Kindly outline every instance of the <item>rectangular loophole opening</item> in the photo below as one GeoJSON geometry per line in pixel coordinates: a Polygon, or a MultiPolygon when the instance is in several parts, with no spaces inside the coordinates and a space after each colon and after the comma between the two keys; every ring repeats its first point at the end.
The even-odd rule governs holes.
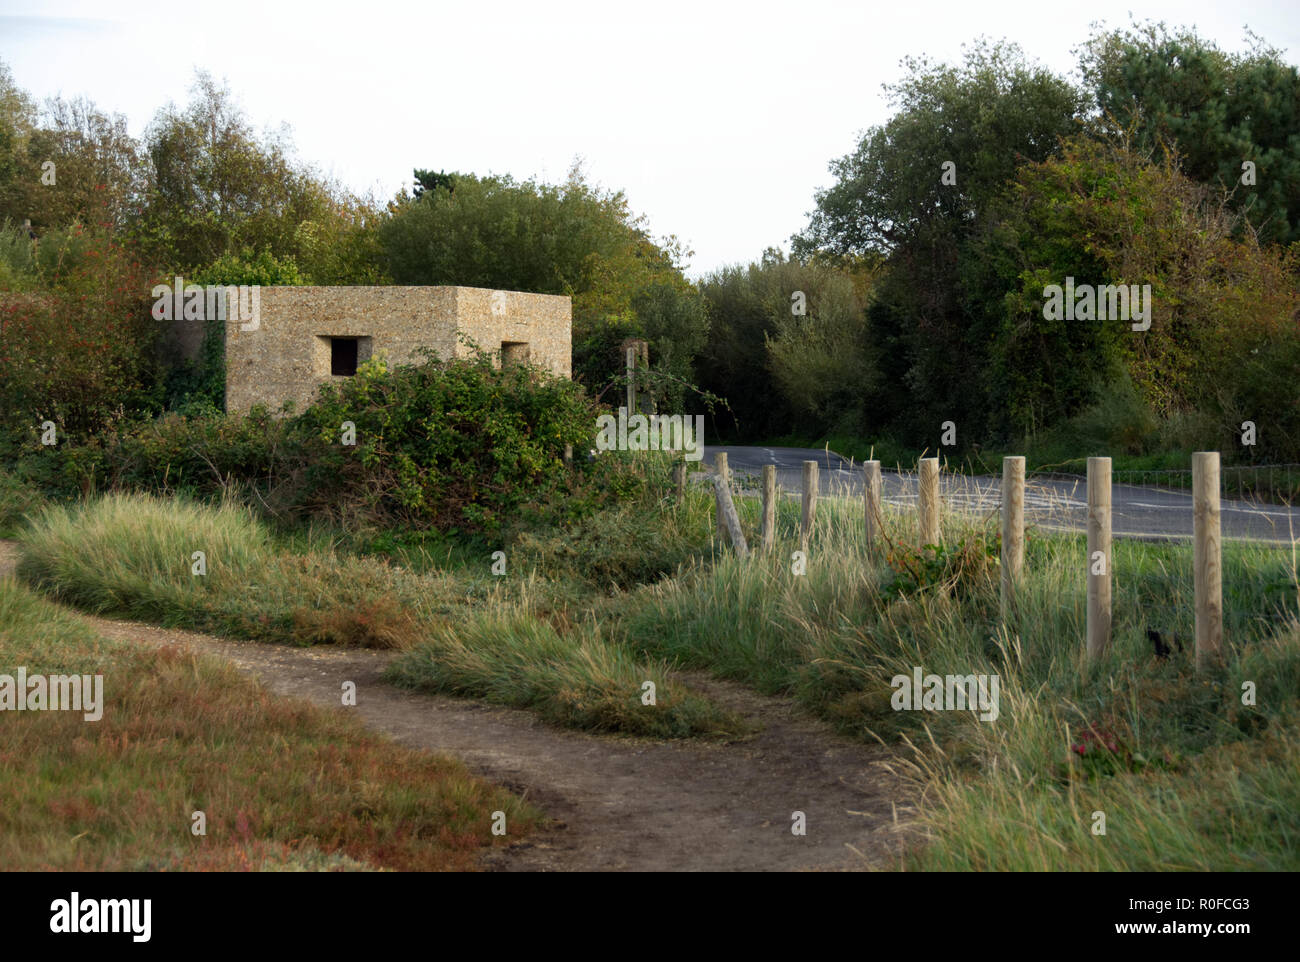
{"type": "Polygon", "coordinates": [[[528,342],[512,342],[502,341],[501,346],[501,358],[502,366],[505,367],[513,364],[528,363],[530,359],[530,346],[528,342]]]}
{"type": "Polygon", "coordinates": [[[335,376],[352,376],[356,374],[358,365],[358,337],[330,337],[330,373],[335,376]]]}

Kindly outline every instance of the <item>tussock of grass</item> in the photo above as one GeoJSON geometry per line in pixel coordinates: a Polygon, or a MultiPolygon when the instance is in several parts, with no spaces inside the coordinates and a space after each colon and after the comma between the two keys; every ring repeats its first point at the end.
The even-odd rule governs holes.
{"type": "Polygon", "coordinates": [[[435,575],[400,577],[384,562],[317,552],[301,555],[278,551],[265,527],[244,508],[117,494],[81,505],[49,508],[19,537],[24,547],[18,574],[31,585],[82,609],[200,630],[298,644],[334,643],[398,648],[412,641],[415,623],[410,608],[433,604],[451,590],[446,580],[435,575]],[[193,574],[194,552],[205,552],[206,575],[193,574]]]}
{"type": "Polygon", "coordinates": [[[742,719],[720,709],[671,678],[662,662],[639,660],[627,649],[604,641],[590,621],[563,634],[522,605],[475,615],[453,628],[442,628],[391,663],[384,677],[395,684],[420,690],[481,697],[496,703],[533,710],[552,723],[589,730],[667,738],[697,735],[738,735],[748,731],[742,719]],[[655,705],[643,704],[644,682],[654,683],[655,705]]]}
{"type": "Polygon", "coordinates": [[[0,468],[0,537],[11,537],[22,528],[28,515],[37,511],[46,500],[39,490],[13,474],[0,468]]]}
{"type": "Polygon", "coordinates": [[[334,555],[320,548],[302,556],[277,550],[269,533],[243,508],[115,494],[77,507],[49,509],[24,533],[20,577],[53,596],[96,613],[113,613],[167,625],[298,644],[337,643],[414,649],[391,670],[390,679],[406,686],[473,696],[528,709],[559,725],[664,737],[742,732],[743,723],[665,677],[663,665],[643,661],[585,628],[562,637],[540,614],[534,599],[548,593],[526,578],[509,599],[489,576],[415,574],[373,559],[334,555]],[[191,574],[191,555],[196,549],[207,552],[207,576],[191,574]],[[641,706],[641,684],[649,679],[657,685],[657,705],[641,706]]]}
{"type": "Polygon", "coordinates": [[[145,649],[104,640],[77,617],[22,588],[12,579],[0,579],[0,672],[103,674],[104,717],[89,723],[76,711],[5,711],[0,717],[0,864],[11,870],[356,870],[360,869],[473,870],[483,848],[504,840],[491,836],[492,812],[505,811],[509,836],[518,837],[538,823],[538,813],[504,790],[474,778],[455,760],[412,751],[366,732],[355,718],[273,695],[223,662],[174,649],[145,649]],[[191,834],[191,812],[206,813],[207,836],[191,834]]]}

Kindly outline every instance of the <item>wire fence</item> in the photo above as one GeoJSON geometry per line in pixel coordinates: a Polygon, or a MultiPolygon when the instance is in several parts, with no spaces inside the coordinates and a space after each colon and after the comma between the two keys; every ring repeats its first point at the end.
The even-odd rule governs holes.
{"type": "MultiPolygon", "coordinates": [[[[1222,497],[1242,501],[1278,504],[1300,504],[1300,464],[1294,463],[1253,465],[1222,465],[1220,469],[1220,493],[1222,497]]],[[[1146,487],[1159,490],[1191,492],[1192,486],[1192,473],[1189,469],[1118,469],[1112,471],[1112,484],[1146,487]]],[[[1086,473],[1063,471],[1034,471],[1029,474],[1036,479],[1086,481],[1086,473]]]]}

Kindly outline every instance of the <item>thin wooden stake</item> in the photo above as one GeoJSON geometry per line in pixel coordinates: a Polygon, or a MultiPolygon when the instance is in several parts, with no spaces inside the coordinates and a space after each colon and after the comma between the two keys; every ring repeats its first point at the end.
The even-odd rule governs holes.
{"type": "Polygon", "coordinates": [[[627,415],[630,419],[637,412],[636,405],[636,395],[635,376],[637,357],[637,350],[634,345],[628,347],[626,351],[626,368],[627,378],[626,399],[627,415]]]}
{"type": "Polygon", "coordinates": [[[920,460],[918,501],[919,523],[919,538],[921,546],[940,543],[939,501],[940,495],[938,458],[926,458],[920,460]]]}
{"type": "Polygon", "coordinates": [[[1112,620],[1111,519],[1111,459],[1107,457],[1089,457],[1087,464],[1088,507],[1087,530],[1088,573],[1087,606],[1087,652],[1090,659],[1095,660],[1103,656],[1110,644],[1112,620]]]}
{"type": "Polygon", "coordinates": [[[760,537],[760,550],[765,553],[771,551],[774,545],[775,533],[776,493],[776,465],[769,464],[762,467],[762,519],[760,537]]]}
{"type": "Polygon", "coordinates": [[[1220,496],[1220,456],[1218,452],[1195,452],[1192,457],[1194,532],[1195,648],[1197,670],[1205,670],[1214,666],[1221,658],[1223,632],[1220,496]]]}
{"type": "MultiPolygon", "coordinates": [[[[715,453],[714,460],[716,479],[721,479],[722,483],[729,486],[730,479],[727,452],[720,451],[715,453]]],[[[717,536],[720,542],[724,542],[728,536],[727,524],[724,518],[720,512],[717,518],[717,536]]]]}
{"type": "Polygon", "coordinates": [[[1021,456],[1010,456],[1003,459],[1002,499],[1001,580],[1001,615],[1004,623],[1010,620],[1015,604],[1015,592],[1021,578],[1024,556],[1024,524],[1025,458],[1021,456]]]}
{"type": "Polygon", "coordinates": [[[743,558],[748,556],[748,547],[734,503],[731,495],[729,483],[722,476],[715,476],[714,483],[718,514],[719,518],[728,530],[731,542],[738,555],[743,558]]]}
{"type": "Polygon", "coordinates": [[[869,548],[874,546],[883,530],[882,485],[881,466],[880,460],[869,460],[864,463],[864,523],[866,543],[869,548]]]}

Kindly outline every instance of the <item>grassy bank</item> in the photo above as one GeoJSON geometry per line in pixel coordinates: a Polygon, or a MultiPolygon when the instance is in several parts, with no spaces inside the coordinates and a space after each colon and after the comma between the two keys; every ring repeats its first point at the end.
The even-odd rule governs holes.
{"type": "Polygon", "coordinates": [[[745,725],[669,677],[662,663],[639,658],[589,632],[586,637],[569,623],[565,596],[584,589],[530,576],[527,569],[499,579],[491,575],[491,556],[473,569],[413,572],[378,559],[337,553],[324,544],[302,553],[285,549],[246,509],[140,496],[112,495],[81,505],[50,508],[22,533],[21,578],[48,595],[94,613],[124,616],[166,625],[276,642],[358,644],[407,650],[389,676],[406,687],[474,696],[533,711],[560,725],[665,738],[743,732],[745,725]],[[644,682],[656,683],[656,705],[641,705],[644,682]],[[195,574],[195,551],[202,551],[206,574],[195,574]]]}
{"type": "MultiPolygon", "coordinates": [[[[917,550],[914,512],[888,513],[886,545],[865,546],[858,501],[823,500],[804,571],[795,570],[799,505],[788,498],[778,508],[778,550],[743,560],[713,547],[709,491],[694,488],[682,505],[666,499],[605,513],[572,530],[522,537],[508,552],[510,576],[494,579],[473,562],[416,573],[381,564],[374,589],[392,592],[411,619],[387,678],[396,684],[526,707],[561,725],[662,736],[741,732],[742,726],[674,683],[672,666],[705,669],[771,693],[785,693],[847,734],[892,746],[896,765],[913,776],[929,841],[903,867],[918,869],[1295,869],[1300,849],[1300,589],[1292,551],[1228,542],[1223,558],[1226,659],[1215,672],[1194,672],[1191,552],[1183,543],[1114,542],[1114,621],[1112,649],[1095,665],[1084,659],[1086,588],[1083,536],[1031,530],[1017,610],[1006,626],[1000,621],[995,521],[946,514],[942,552],[917,550]],[[995,719],[969,711],[898,711],[893,680],[920,667],[925,674],[997,676],[1000,701],[995,719]],[[432,591],[422,579],[449,586],[441,602],[420,601],[432,591]],[[656,706],[641,702],[644,681],[656,685],[656,706]],[[1171,645],[1169,657],[1157,657],[1150,632],[1171,645]],[[1106,817],[1106,835],[1092,833],[1098,811],[1106,817]]],[[[24,537],[31,553],[22,570],[49,591],[105,611],[123,604],[122,588],[149,571],[167,588],[150,612],[168,618],[182,596],[193,610],[239,610],[275,568],[275,548],[244,521],[220,552],[240,574],[209,598],[184,564],[147,568],[161,517],[130,526],[127,519],[190,507],[104,501],[67,513],[54,512],[24,537]]],[[[736,503],[749,532],[756,527],[759,503],[743,497],[736,503]]],[[[187,515],[177,528],[192,533],[201,519],[187,515]]],[[[324,566],[378,561],[341,556],[324,566]]]]}
{"type": "Polygon", "coordinates": [[[768,692],[786,692],[848,733],[892,744],[917,781],[932,842],[909,863],[914,868],[1001,870],[1300,868],[1300,640],[1294,560],[1290,552],[1230,543],[1224,550],[1225,619],[1229,648],[1223,669],[1203,676],[1193,672],[1190,649],[1157,659],[1147,631],[1193,638],[1190,547],[1122,541],[1114,543],[1115,619],[1112,649],[1098,665],[1087,665],[1083,655],[1086,603],[1083,538],[1049,533],[1030,537],[1018,615],[1006,631],[999,622],[996,541],[964,518],[945,518],[945,554],[922,565],[905,544],[915,540],[912,515],[890,515],[888,530],[896,546],[870,552],[863,543],[857,503],[824,502],[804,575],[792,573],[798,505],[782,504],[778,520],[782,541],[772,556],[741,561],[731,556],[634,593],[603,624],[606,635],[638,651],[741,680],[768,692]],[[996,720],[982,721],[970,711],[896,711],[891,680],[920,666],[925,673],[999,676],[1001,709],[996,720]],[[1093,811],[1107,813],[1107,835],[1092,835],[1093,811]],[[1254,683],[1256,704],[1241,703],[1244,683],[1254,683]]]}
{"type": "Polygon", "coordinates": [[[472,870],[484,848],[507,840],[491,836],[492,812],[505,811],[508,837],[517,837],[537,825],[539,814],[507,792],[473,777],[456,761],[409,750],[366,732],[355,718],[275,696],[220,661],[172,649],[150,650],[106,641],[80,619],[4,577],[0,582],[0,673],[103,674],[103,718],[90,722],[78,711],[5,711],[0,720],[0,863],[8,870],[306,870],[329,869],[472,870]],[[206,815],[206,835],[191,834],[193,812],[206,815]]]}

